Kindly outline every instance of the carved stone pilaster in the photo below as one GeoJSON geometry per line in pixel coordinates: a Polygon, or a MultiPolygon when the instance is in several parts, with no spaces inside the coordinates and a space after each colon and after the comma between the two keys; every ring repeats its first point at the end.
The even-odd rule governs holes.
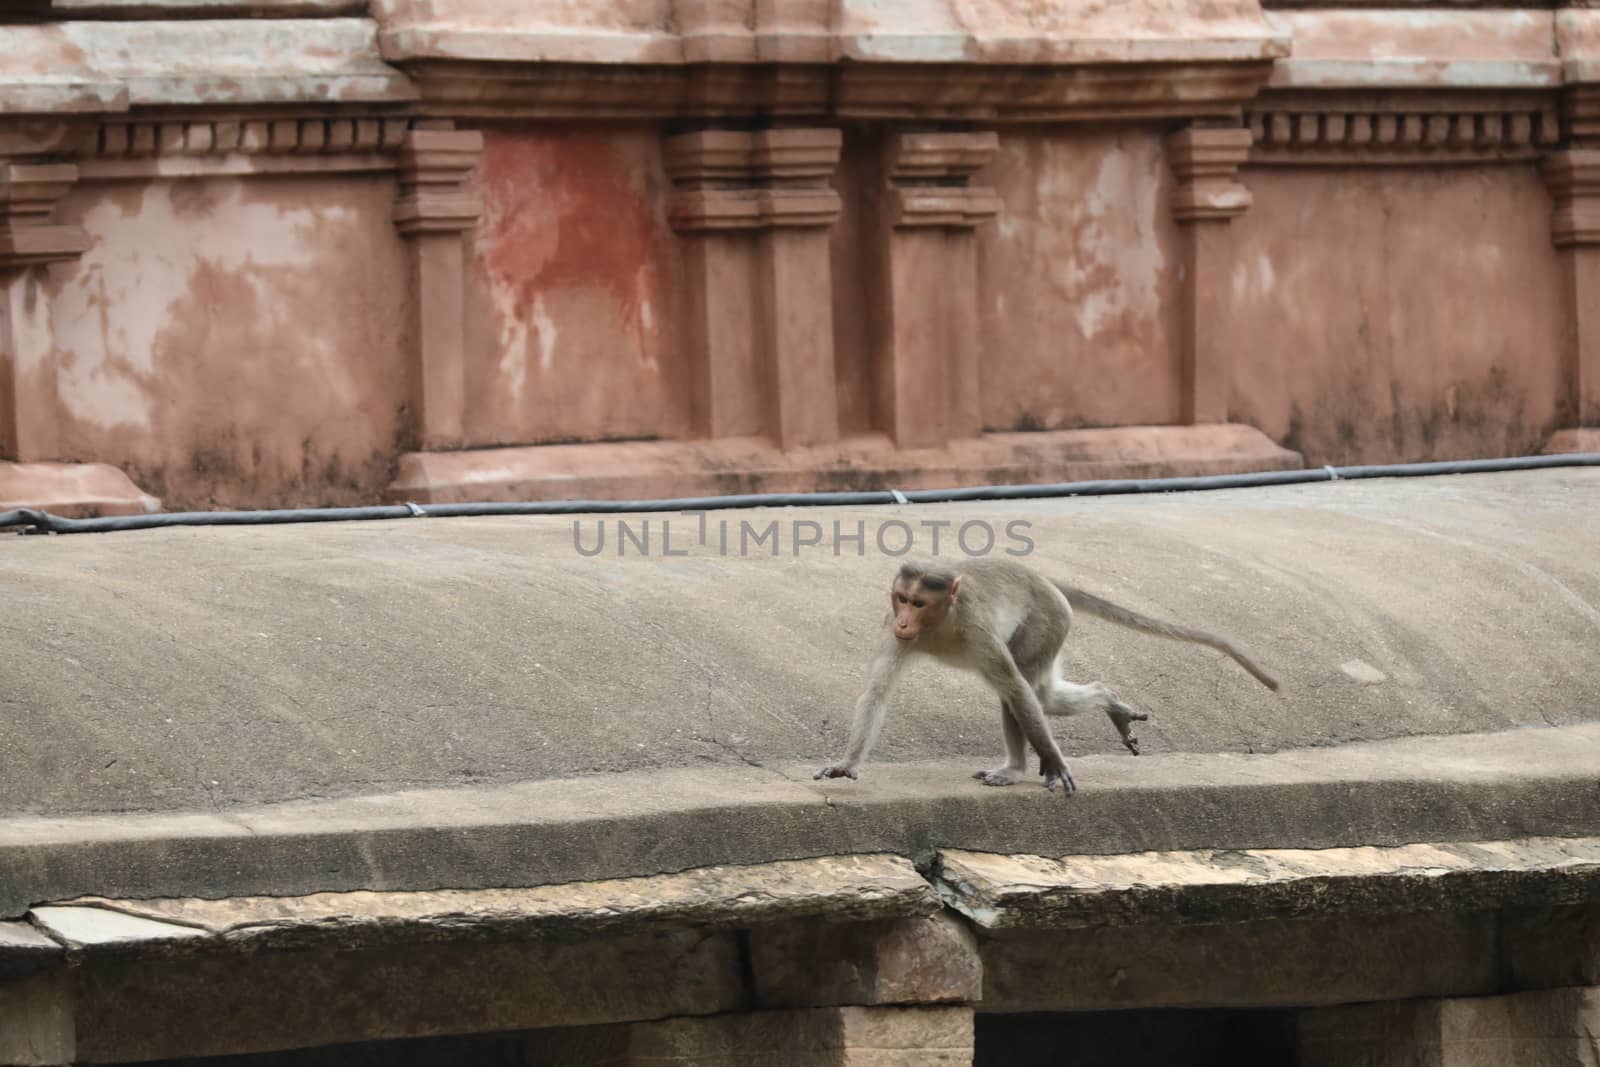
{"type": "Polygon", "coordinates": [[[465,318],[464,233],[475,226],[482,212],[481,200],[466,184],[483,151],[481,132],[418,128],[408,133],[401,148],[398,168],[399,196],[392,213],[396,228],[409,239],[413,282],[413,323],[412,398],[417,438],[422,449],[454,448],[462,443],[465,396],[465,318]]]}
{"type": "Polygon", "coordinates": [[[976,227],[998,214],[1002,203],[993,188],[969,184],[973,176],[991,161],[998,148],[998,135],[990,132],[910,133],[891,136],[883,148],[884,194],[876,234],[883,251],[876,258],[875,358],[879,412],[885,432],[901,448],[936,447],[953,440],[978,436],[982,427],[979,327],[980,314],[976,227]]]}
{"type": "Polygon", "coordinates": [[[1553,200],[1552,239],[1558,247],[1600,244],[1600,149],[1577,149],[1551,153],[1543,160],[1542,173],[1553,200]]]}
{"type": "Polygon", "coordinates": [[[53,219],[56,205],[77,179],[77,168],[70,164],[0,162],[0,270],[75,259],[88,248],[88,237],[80,227],[54,224],[53,219]]]}
{"type": "Polygon", "coordinates": [[[1209,328],[1212,315],[1222,306],[1233,255],[1227,223],[1250,208],[1251,194],[1236,178],[1251,150],[1252,136],[1247,128],[1190,128],[1170,136],[1167,143],[1168,159],[1178,182],[1172,201],[1173,216],[1183,225],[1185,265],[1183,274],[1182,337],[1183,350],[1181,384],[1183,421],[1191,424],[1228,422],[1231,370],[1226,349],[1209,328]]]}
{"type": "Polygon", "coordinates": [[[906,134],[891,139],[887,147],[896,226],[971,229],[997,215],[1001,206],[999,196],[991,187],[967,185],[973,175],[989,163],[998,148],[998,136],[992,132],[971,133],[932,133],[906,134]]]}
{"type": "Polygon", "coordinates": [[[840,199],[829,183],[840,156],[842,136],[833,129],[783,129],[752,132],[709,130],[669,138],[664,147],[666,168],[676,187],[668,206],[671,224],[682,236],[690,280],[689,349],[696,353],[692,403],[696,431],[712,438],[754,434],[771,425],[780,448],[820,444],[838,438],[833,349],[832,288],[828,229],[840,213],[840,199]],[[728,284],[741,276],[755,278],[754,294],[728,284]]]}
{"type": "Polygon", "coordinates": [[[59,451],[57,378],[48,289],[43,283],[42,269],[50,264],[77,259],[90,246],[87,234],[79,227],[54,222],[55,207],[77,178],[76,168],[69,164],[0,161],[0,459],[27,461],[55,459],[59,451]]]}
{"type": "Polygon", "coordinates": [[[1169,161],[1179,184],[1173,200],[1173,215],[1179,222],[1227,221],[1247,210],[1251,203],[1251,194],[1237,179],[1238,170],[1248,158],[1252,143],[1251,131],[1240,128],[1191,128],[1172,135],[1167,142],[1169,161]]]}
{"type": "Polygon", "coordinates": [[[1560,251],[1563,271],[1567,350],[1564,362],[1577,427],[1600,427],[1600,149],[1571,149],[1547,155],[1541,169],[1552,198],[1552,241],[1560,251]]]}

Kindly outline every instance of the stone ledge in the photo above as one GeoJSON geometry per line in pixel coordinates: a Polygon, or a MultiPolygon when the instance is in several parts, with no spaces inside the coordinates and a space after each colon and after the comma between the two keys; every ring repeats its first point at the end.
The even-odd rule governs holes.
{"type": "Polygon", "coordinates": [[[1255,0],[1225,0],[1200,8],[1156,0],[1133,0],[1117,5],[1036,5],[1007,0],[931,0],[913,5],[885,5],[867,0],[844,0],[837,4],[790,4],[782,14],[758,13],[751,23],[708,5],[570,5],[536,13],[473,0],[438,0],[422,5],[380,0],[373,7],[383,26],[383,51],[391,60],[660,64],[787,62],[855,62],[1065,65],[1170,63],[1267,60],[1288,54],[1288,40],[1266,23],[1255,0]]]}
{"type": "Polygon", "coordinates": [[[1345,848],[1135,853],[1121,856],[1005,856],[955,851],[940,852],[937,885],[948,904],[984,928],[1043,927],[1073,928],[1159,924],[1205,924],[1348,914],[1376,915],[1428,911],[1484,911],[1507,907],[1544,907],[1585,902],[1600,895],[1600,838],[1578,837],[1345,848]]]}
{"type": "Polygon", "coordinates": [[[108,20],[121,19],[259,18],[324,18],[364,15],[369,5],[366,0],[46,0],[46,5],[57,18],[108,20]]]}
{"type": "Polygon", "coordinates": [[[1067,800],[1033,785],[994,790],[972,781],[969,763],[877,763],[857,782],[813,783],[809,767],[674,770],[290,803],[212,813],[9,818],[0,823],[0,916],[17,915],[36,903],[89,896],[132,898],[301,894],[366,889],[383,891],[534,886],[848,854],[890,853],[913,858],[936,848],[1054,856],[1211,849],[1322,848],[1593,834],[1600,724],[1366,743],[1250,756],[1182,753],[1078,758],[1072,765],[1081,790],[1067,800]]]}
{"type": "Polygon", "coordinates": [[[51,968],[64,960],[65,952],[63,946],[30,925],[23,923],[0,922],[0,984],[12,982],[51,968]]]}
{"type": "Polygon", "coordinates": [[[1563,67],[1556,45],[1556,24],[1552,12],[1520,10],[1323,10],[1270,11],[1266,17],[1274,29],[1294,41],[1292,55],[1275,63],[1269,89],[1485,89],[1554,90],[1563,83],[1563,67]]]}
{"type": "Polygon", "coordinates": [[[838,444],[781,451],[763,439],[746,438],[693,442],[640,442],[537,446],[402,455],[397,476],[386,494],[391,501],[429,503],[564,499],[664,499],[738,493],[947,488],[993,484],[1033,484],[1092,479],[1206,475],[1294,469],[1304,465],[1299,454],[1280,448],[1255,428],[1231,424],[1196,426],[1161,426],[1026,433],[995,433],[933,449],[898,450],[883,436],[855,438],[838,444]]]}
{"type": "Polygon", "coordinates": [[[17,463],[0,461],[0,511],[18,508],[34,508],[69,517],[88,517],[153,513],[161,509],[160,500],[140,490],[124,472],[107,464],[85,463],[17,463]]]}
{"type": "Polygon", "coordinates": [[[376,45],[376,24],[366,19],[221,19],[182,21],[80,21],[4,27],[6,49],[0,61],[0,85],[11,84],[13,94],[50,92],[61,98],[53,108],[47,98],[34,102],[35,109],[55,110],[73,103],[81,111],[103,101],[103,110],[123,109],[104,99],[109,85],[126,94],[126,106],[409,102],[417,95],[408,77],[381,62],[376,45]]]}
{"type": "MultiPolygon", "coordinates": [[[[639,932],[653,926],[749,926],[815,918],[854,923],[933,915],[941,906],[934,890],[906,859],[888,855],[861,855],[785,861],[753,866],[704,868],[683,873],[515,889],[324,893],[293,897],[178,898],[133,900],[86,897],[30,910],[32,922],[66,946],[74,963],[89,958],[169,957],[222,950],[311,949],[354,950],[423,942],[476,942],[580,939],[639,932]]],[[[7,965],[7,943],[0,939],[0,974],[7,965]]]]}

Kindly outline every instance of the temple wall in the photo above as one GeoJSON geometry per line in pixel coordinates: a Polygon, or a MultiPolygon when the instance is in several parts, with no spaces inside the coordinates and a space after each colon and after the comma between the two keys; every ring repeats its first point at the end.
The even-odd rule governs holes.
{"type": "Polygon", "coordinates": [[[1007,430],[1036,430],[1176,423],[1180,418],[1180,301],[1181,236],[1170,207],[1173,179],[1159,129],[1078,130],[1023,129],[1006,132],[988,176],[1005,206],[1002,214],[980,234],[983,414],[985,427],[1007,430]]]}
{"type": "Polygon", "coordinates": [[[463,0],[263,6],[36,0],[0,30],[0,217],[0,502],[80,510],[266,506],[981,484],[1480,457],[1595,447],[1600,392],[1600,9],[1557,5],[1465,10],[1139,1],[1114,10],[1039,12],[1017,0],[919,3],[890,19],[874,4],[565,5],[523,11],[463,0]],[[91,463],[123,488],[91,499],[73,495],[91,463]]]}
{"type": "Polygon", "coordinates": [[[483,156],[471,179],[484,204],[483,220],[473,235],[468,270],[466,444],[479,446],[623,438],[683,436],[686,429],[685,356],[676,304],[682,289],[676,246],[666,220],[660,137],[655,127],[603,130],[523,124],[486,131],[483,156]]]}
{"type": "Polygon", "coordinates": [[[409,297],[400,242],[389,219],[393,182],[363,178],[197,178],[173,181],[81,185],[62,203],[60,218],[82,227],[91,239],[83,258],[53,273],[50,298],[59,396],[59,458],[120,465],[147,491],[187,507],[283,506],[303,503],[356,504],[379,497],[392,476],[394,454],[406,446],[403,322],[409,297]]]}
{"type": "Polygon", "coordinates": [[[1310,170],[1260,168],[1244,176],[1255,202],[1234,224],[1234,262],[1216,319],[1234,353],[1232,418],[1258,427],[1314,464],[1360,464],[1534,454],[1554,430],[1572,420],[1572,405],[1563,374],[1563,320],[1559,261],[1548,235],[1550,198],[1532,165],[1402,169],[1310,170]]]}

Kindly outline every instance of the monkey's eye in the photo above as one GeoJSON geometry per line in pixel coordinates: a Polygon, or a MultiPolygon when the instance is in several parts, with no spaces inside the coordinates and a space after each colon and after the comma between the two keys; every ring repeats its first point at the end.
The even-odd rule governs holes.
{"type": "Polygon", "coordinates": [[[926,602],[922,600],[917,600],[912,602],[912,606],[918,609],[922,609],[926,606],[926,602]]]}

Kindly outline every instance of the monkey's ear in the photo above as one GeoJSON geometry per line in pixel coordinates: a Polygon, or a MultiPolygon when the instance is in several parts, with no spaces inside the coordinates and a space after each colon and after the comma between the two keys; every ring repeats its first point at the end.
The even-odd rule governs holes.
{"type": "Polygon", "coordinates": [[[952,580],[948,596],[952,603],[956,598],[958,592],[961,579],[958,575],[952,580]]]}

